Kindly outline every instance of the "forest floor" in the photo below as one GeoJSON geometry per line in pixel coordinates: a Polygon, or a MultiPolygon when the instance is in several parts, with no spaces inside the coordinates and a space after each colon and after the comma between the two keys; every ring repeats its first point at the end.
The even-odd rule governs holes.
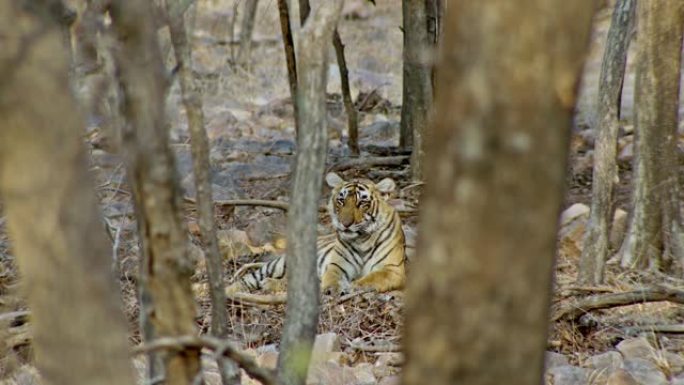
{"type": "MultiPolygon", "coordinates": [[[[199,3],[193,24],[194,71],[201,77],[207,130],[210,139],[214,198],[218,201],[249,198],[287,201],[295,149],[293,121],[275,0],[260,0],[251,63],[245,70],[230,64],[238,49],[234,41],[240,34],[229,32],[234,9],[234,0],[214,0],[199,3]]],[[[684,368],[684,339],[680,334],[655,332],[644,325],[684,323],[684,307],[668,302],[658,302],[594,311],[576,319],[551,322],[548,344],[547,379],[549,384],[599,384],[623,370],[643,384],[676,383],[684,368]]],[[[360,135],[363,155],[403,155],[397,150],[401,89],[402,60],[401,1],[395,0],[377,1],[377,7],[361,0],[348,0],[339,29],[346,49],[352,89],[360,113],[360,135]]],[[[608,264],[606,283],[599,287],[582,287],[575,285],[580,247],[590,201],[594,131],[593,120],[601,58],[611,12],[608,7],[597,14],[590,54],[585,68],[572,136],[566,203],[560,234],[553,302],[554,308],[590,294],[617,293],[658,285],[684,286],[684,281],[656,274],[639,274],[621,269],[618,264],[608,264]]],[[[399,351],[403,321],[403,292],[381,294],[367,293],[340,300],[324,297],[318,333],[335,333],[336,346],[320,353],[334,356],[335,364],[325,368],[325,375],[311,383],[358,383],[396,383],[403,359],[399,351]]],[[[116,145],[107,139],[101,118],[87,113],[93,175],[111,237],[124,297],[124,304],[131,328],[131,343],[138,343],[136,284],[138,253],[132,198],[125,179],[122,157],[116,154],[116,145]]],[[[236,207],[218,204],[217,216],[220,243],[228,281],[243,264],[256,261],[249,256],[271,247],[278,249],[284,236],[285,216],[282,210],[262,207],[236,207]]],[[[273,365],[284,314],[284,304],[257,304],[233,301],[229,303],[231,337],[265,366],[273,365]]],[[[177,84],[173,85],[168,102],[168,112],[181,183],[185,194],[185,218],[195,246],[199,244],[188,130],[177,84]]],[[[333,59],[329,67],[328,104],[329,147],[328,168],[348,157],[346,118],[341,100],[339,72],[333,59]]],[[[417,208],[421,186],[409,182],[406,162],[394,167],[361,167],[341,171],[343,177],[394,178],[400,187],[392,201],[396,207],[417,208]]],[[[18,275],[5,230],[4,217],[0,216],[0,313],[26,309],[17,289],[18,275]]],[[[627,122],[620,136],[620,183],[615,207],[627,211],[629,207],[633,135],[627,122]]],[[[206,289],[206,274],[199,246],[192,247],[198,265],[193,280],[199,306],[198,327],[203,334],[210,326],[209,300],[206,289]]],[[[633,110],[634,70],[630,59],[623,100],[623,117],[628,123],[633,110]]],[[[24,360],[27,352],[19,348],[11,358],[0,359],[0,377],[16,378],[15,367],[24,360]]],[[[403,216],[409,255],[413,259],[416,233],[416,216],[403,216]]],[[[328,218],[322,213],[320,231],[328,232],[328,218]]],[[[172,56],[167,43],[163,48],[171,66],[172,56]]],[[[615,232],[613,246],[619,245],[620,231],[615,232]]]]}

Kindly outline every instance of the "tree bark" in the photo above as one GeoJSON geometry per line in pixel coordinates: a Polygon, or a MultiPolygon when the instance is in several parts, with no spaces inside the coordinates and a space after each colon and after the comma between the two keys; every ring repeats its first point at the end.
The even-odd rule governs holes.
{"type": "Polygon", "coordinates": [[[288,4],[286,0],[277,0],[284,51],[286,59],[287,70],[290,93],[293,104],[293,111],[295,128],[295,132],[299,132],[299,116],[297,98],[297,68],[294,44],[291,27],[288,4]]]}
{"type": "Polygon", "coordinates": [[[665,0],[654,2],[637,2],[638,31],[635,100],[636,155],[634,168],[636,173],[630,225],[621,249],[622,267],[643,268],[666,268],[671,264],[674,254],[681,258],[682,243],[681,215],[678,200],[678,170],[676,158],[676,149],[680,75],[684,6],[680,1],[665,0]]]}
{"type": "Polygon", "coordinates": [[[22,275],[22,286],[32,313],[31,326],[36,363],[45,382],[51,384],[132,384],[135,380],[130,366],[126,327],[118,289],[111,272],[111,250],[106,238],[87,164],[86,152],[82,141],[83,125],[68,83],[69,63],[58,24],[49,11],[57,5],[55,1],[33,1],[30,8],[14,1],[0,1],[0,34],[3,48],[0,52],[0,190],[17,263],[22,275]]]}
{"type": "Polygon", "coordinates": [[[349,82],[348,71],[344,54],[344,46],[339,33],[337,29],[335,29],[333,37],[333,44],[340,73],[341,87],[344,104],[348,119],[349,143],[349,147],[352,155],[357,156],[359,155],[358,133],[358,116],[351,95],[349,82]]]}
{"type": "Polygon", "coordinates": [[[287,278],[288,284],[286,317],[281,342],[281,352],[278,358],[278,376],[282,384],[289,385],[304,384],[318,321],[319,291],[319,280],[310,278],[317,277],[316,262],[316,248],[318,209],[315,203],[319,201],[325,164],[327,141],[325,89],[327,80],[328,48],[343,4],[343,0],[333,0],[317,6],[308,23],[302,28],[298,42],[300,71],[298,88],[300,92],[297,101],[299,105],[301,127],[298,138],[297,162],[288,217],[288,255],[287,278]]]}
{"type": "MultiPolygon", "coordinates": [[[[182,95],[183,103],[186,110],[191,138],[191,146],[197,198],[197,211],[201,237],[205,248],[205,255],[212,309],[211,318],[211,334],[220,338],[227,338],[228,317],[226,309],[226,297],[224,291],[224,284],[223,267],[216,234],[212,187],[209,174],[210,166],[209,156],[210,150],[204,124],[201,95],[197,87],[197,82],[192,71],[191,58],[191,48],[187,36],[183,14],[171,18],[172,1],[167,0],[166,4],[169,17],[169,23],[170,35],[174,50],[182,95]]],[[[227,359],[219,358],[217,362],[223,384],[240,384],[240,372],[238,367],[227,359]]]]}
{"type": "MultiPolygon", "coordinates": [[[[188,258],[186,249],[187,237],[183,229],[180,213],[181,204],[178,192],[179,188],[175,173],[174,159],[168,144],[168,133],[164,116],[164,104],[166,93],[166,81],[154,24],[150,22],[151,4],[147,2],[117,0],[112,3],[110,12],[120,45],[115,58],[120,74],[124,97],[123,108],[130,128],[124,133],[125,157],[137,207],[144,221],[138,226],[143,256],[149,276],[142,278],[147,281],[154,308],[150,315],[157,337],[168,337],[195,334],[195,304],[192,297],[190,278],[193,268],[188,258]]],[[[181,354],[174,352],[165,357],[167,384],[192,384],[200,370],[199,351],[186,351],[181,354]]]]}
{"type": "Polygon", "coordinates": [[[421,162],[424,157],[424,146],[423,142],[433,97],[430,59],[433,47],[428,32],[428,22],[426,0],[403,0],[402,4],[404,32],[402,108],[401,113],[400,140],[400,147],[404,148],[413,147],[411,164],[412,176],[413,180],[421,180],[423,176],[423,167],[421,162]]]}
{"type": "Polygon", "coordinates": [[[248,66],[250,59],[251,52],[253,31],[255,23],[258,3],[258,0],[246,0],[244,6],[244,12],[241,25],[240,36],[240,48],[238,54],[238,64],[244,67],[248,66]]]}
{"type": "Polygon", "coordinates": [[[540,384],[542,375],[557,224],[562,199],[570,122],[575,103],[576,87],[587,46],[594,6],[593,1],[531,0],[515,2],[504,0],[449,2],[436,92],[436,119],[430,139],[427,182],[419,218],[418,262],[414,265],[407,289],[404,384],[540,384]]]}
{"type": "Polygon", "coordinates": [[[592,191],[592,206],[579,265],[578,280],[579,284],[594,285],[603,282],[604,265],[608,254],[610,227],[612,223],[614,188],[618,177],[617,160],[617,138],[619,127],[620,107],[624,76],[636,0],[618,0],[615,6],[605,47],[599,83],[599,102],[597,114],[598,124],[596,128],[598,136],[595,146],[592,191]]]}

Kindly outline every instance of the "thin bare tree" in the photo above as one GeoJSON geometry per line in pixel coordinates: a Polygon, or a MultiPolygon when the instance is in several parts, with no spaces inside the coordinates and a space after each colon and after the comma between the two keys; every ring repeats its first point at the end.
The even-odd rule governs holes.
{"type": "Polygon", "coordinates": [[[407,289],[404,384],[448,385],[458,383],[474,385],[495,384],[540,384],[542,375],[557,224],[563,193],[570,122],[575,103],[576,87],[587,47],[594,7],[594,1],[530,0],[511,2],[507,0],[451,1],[446,9],[446,20],[436,92],[436,120],[430,137],[426,171],[427,183],[419,218],[418,261],[413,265],[407,289]]]}
{"type": "Polygon", "coordinates": [[[134,379],[130,364],[126,325],[124,320],[118,288],[111,273],[111,248],[107,240],[88,166],[85,147],[81,139],[84,127],[68,82],[69,62],[58,22],[62,2],[48,0],[32,1],[29,8],[26,3],[6,0],[0,2],[0,34],[3,47],[0,53],[0,190],[8,222],[8,229],[22,278],[22,288],[31,310],[31,326],[36,363],[46,383],[55,384],[90,384],[117,385],[132,384],[134,379]]]}
{"type": "Polygon", "coordinates": [[[277,0],[283,45],[286,61],[288,80],[293,107],[295,130],[297,133],[299,129],[299,118],[297,98],[297,63],[295,54],[295,50],[291,24],[289,7],[287,0],[277,0]]]}
{"type": "Polygon", "coordinates": [[[421,180],[423,176],[423,167],[421,162],[424,157],[424,150],[423,137],[426,131],[433,96],[432,85],[432,75],[430,59],[433,46],[428,33],[428,17],[426,1],[414,0],[402,0],[404,50],[403,55],[403,79],[402,102],[400,134],[400,147],[405,148],[412,147],[411,171],[413,180],[421,180]]]}
{"type": "Polygon", "coordinates": [[[677,155],[676,151],[682,41],[684,22],[684,3],[674,0],[664,0],[653,2],[637,2],[637,44],[635,100],[636,155],[634,164],[635,174],[632,213],[628,231],[620,252],[623,267],[646,268],[668,268],[675,258],[682,258],[683,236],[681,210],[679,203],[679,181],[677,155]]]}
{"type": "Polygon", "coordinates": [[[242,17],[240,32],[240,46],[237,59],[238,64],[243,67],[247,67],[249,63],[251,53],[253,32],[257,13],[258,0],[244,0],[244,11],[242,17]]]}
{"type": "MultiPolygon", "coordinates": [[[[227,338],[228,315],[226,309],[226,298],[224,290],[224,282],[223,267],[217,241],[214,211],[212,187],[209,174],[210,166],[209,155],[210,151],[208,138],[205,130],[201,96],[197,85],[198,81],[193,74],[191,56],[191,46],[186,32],[184,15],[172,16],[171,12],[174,1],[167,0],[168,20],[171,39],[175,55],[178,77],[181,89],[183,103],[186,110],[191,138],[191,148],[197,198],[197,211],[201,237],[205,247],[205,257],[209,282],[209,291],[212,309],[211,318],[211,331],[214,336],[221,338],[227,338]]],[[[240,384],[240,372],[235,364],[224,358],[218,358],[218,364],[223,384],[240,384]]]]}
{"type": "MultiPolygon", "coordinates": [[[[140,221],[138,225],[144,265],[142,281],[148,284],[154,310],[148,314],[158,337],[169,337],[195,334],[195,307],[190,286],[190,276],[194,269],[187,255],[187,236],[182,225],[180,197],[173,156],[168,143],[168,131],[164,114],[164,104],[167,91],[167,82],[157,39],[157,29],[152,20],[152,3],[143,1],[112,0],[110,12],[119,44],[115,57],[123,92],[123,109],[128,122],[127,128],[123,134],[126,163],[140,221]]],[[[199,350],[188,350],[181,352],[168,352],[165,358],[165,380],[167,384],[193,384],[200,372],[199,350]]]]}
{"type": "Polygon", "coordinates": [[[288,284],[286,317],[281,342],[281,352],[278,359],[278,377],[283,385],[300,385],[305,383],[309,359],[318,321],[319,281],[310,277],[316,277],[316,247],[318,212],[317,203],[320,199],[327,146],[326,111],[325,93],[327,80],[328,48],[343,4],[343,0],[333,0],[319,5],[301,30],[298,41],[298,61],[300,68],[297,102],[299,106],[301,127],[298,136],[297,161],[288,216],[288,261],[287,278],[288,284]]]}
{"type": "Polygon", "coordinates": [[[618,177],[617,158],[617,138],[619,127],[621,97],[629,44],[633,25],[636,0],[618,0],[615,5],[603,57],[599,85],[599,102],[597,114],[598,122],[596,128],[598,135],[595,145],[591,211],[579,265],[578,282],[585,284],[598,284],[602,282],[605,262],[608,256],[610,227],[612,223],[614,188],[618,177]]]}

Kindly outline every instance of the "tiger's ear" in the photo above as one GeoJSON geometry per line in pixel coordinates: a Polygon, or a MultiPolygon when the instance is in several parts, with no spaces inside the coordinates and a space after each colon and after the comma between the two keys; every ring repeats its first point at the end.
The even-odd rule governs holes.
{"type": "Polygon", "coordinates": [[[388,193],[393,192],[396,188],[396,184],[394,180],[390,178],[385,178],[376,184],[377,189],[382,193],[388,193]]]}
{"type": "Polygon", "coordinates": [[[337,173],[331,172],[326,175],[325,180],[329,187],[334,188],[339,185],[345,182],[344,181],[337,173]]]}

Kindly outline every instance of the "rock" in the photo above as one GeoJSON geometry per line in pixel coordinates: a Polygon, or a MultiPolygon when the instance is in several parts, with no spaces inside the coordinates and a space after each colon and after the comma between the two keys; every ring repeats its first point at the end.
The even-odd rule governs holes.
{"type": "Polygon", "coordinates": [[[618,369],[610,374],[607,380],[606,385],[640,385],[628,372],[623,369],[618,369]]]}
{"type": "Polygon", "coordinates": [[[338,352],[340,351],[340,337],[335,333],[324,333],[316,336],[311,354],[314,360],[318,357],[324,356],[329,353],[338,352]]]}
{"type": "Polygon", "coordinates": [[[354,374],[357,380],[356,384],[361,385],[372,385],[376,384],[376,380],[375,376],[373,372],[373,365],[369,363],[362,363],[353,367],[354,374]]]}
{"type": "Polygon", "coordinates": [[[603,371],[612,372],[620,367],[622,363],[622,357],[620,353],[616,351],[609,351],[604,353],[595,355],[590,357],[585,360],[584,365],[590,368],[603,371]]]}
{"type": "Polygon", "coordinates": [[[277,364],[279,353],[274,351],[266,351],[258,356],[256,360],[257,364],[261,367],[271,369],[275,369],[277,364]]]}
{"type": "Polygon", "coordinates": [[[383,378],[379,381],[378,385],[400,385],[401,381],[401,378],[397,375],[392,375],[383,378]]]}
{"type": "Polygon", "coordinates": [[[668,385],[669,381],[665,375],[653,361],[645,358],[626,358],[623,363],[623,369],[627,371],[640,385],[668,385]]]}
{"type": "Polygon", "coordinates": [[[684,357],[680,354],[665,351],[663,354],[669,365],[672,373],[676,374],[680,374],[684,369],[684,357]]]}
{"type": "Polygon", "coordinates": [[[588,375],[587,370],[582,368],[568,365],[564,366],[560,366],[552,369],[547,372],[552,378],[554,385],[585,385],[588,381],[588,375]]]}
{"type": "Polygon", "coordinates": [[[250,222],[246,229],[246,234],[253,245],[262,245],[272,241],[279,235],[285,234],[287,220],[285,214],[280,212],[276,212],[266,217],[261,217],[250,222]]]}
{"type": "Polygon", "coordinates": [[[560,222],[561,227],[568,225],[571,222],[581,217],[587,218],[590,211],[590,207],[585,204],[579,203],[575,203],[561,213],[560,222]]]}
{"type": "Polygon", "coordinates": [[[403,353],[395,352],[386,352],[384,353],[377,353],[377,359],[375,365],[378,366],[399,366],[403,365],[404,361],[404,357],[403,353]]]}
{"type": "Polygon", "coordinates": [[[545,354],[545,370],[547,371],[551,369],[556,367],[565,366],[569,365],[569,359],[564,355],[556,352],[548,351],[545,354]]]}
{"type": "Polygon", "coordinates": [[[589,214],[589,206],[579,203],[573,205],[564,211],[561,215],[561,228],[559,234],[559,249],[558,253],[560,257],[574,259],[579,257],[582,251],[587,219],[589,214]]]}
{"type": "Polygon", "coordinates": [[[648,360],[652,361],[655,356],[655,350],[646,338],[640,337],[636,338],[630,338],[622,341],[615,347],[622,355],[625,360],[637,358],[648,360]]]}
{"type": "Polygon", "coordinates": [[[610,245],[613,250],[618,249],[622,243],[625,236],[628,222],[628,213],[624,210],[618,208],[615,211],[612,224],[610,236],[609,237],[610,241],[610,245]]]}
{"type": "Polygon", "coordinates": [[[335,333],[323,333],[323,334],[316,335],[312,351],[311,361],[312,359],[312,366],[318,363],[330,360],[332,358],[334,361],[334,357],[331,357],[331,353],[340,352],[340,345],[339,336],[335,333]]]}
{"type": "Polygon", "coordinates": [[[352,368],[341,366],[333,362],[323,362],[311,366],[308,373],[306,381],[306,385],[341,385],[356,384],[357,379],[352,368]]]}
{"type": "Polygon", "coordinates": [[[671,384],[672,385],[684,385],[684,375],[680,375],[682,376],[678,376],[672,379],[671,384]]]}
{"type": "Polygon", "coordinates": [[[629,142],[622,147],[618,154],[618,162],[625,163],[630,163],[632,160],[634,156],[634,146],[633,142],[629,142]]]}

